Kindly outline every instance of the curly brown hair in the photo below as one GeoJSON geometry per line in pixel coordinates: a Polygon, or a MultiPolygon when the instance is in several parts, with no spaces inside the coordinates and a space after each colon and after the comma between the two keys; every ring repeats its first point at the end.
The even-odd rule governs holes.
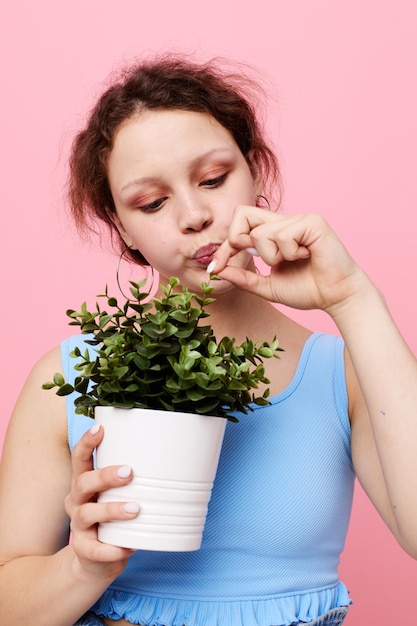
{"type": "MultiPolygon", "coordinates": [[[[80,231],[93,230],[97,219],[108,226],[112,235],[116,233],[120,245],[125,248],[112,219],[115,208],[107,177],[107,159],[112,149],[115,134],[121,123],[142,110],[159,109],[176,109],[208,113],[231,133],[245,158],[251,153],[251,165],[255,165],[263,180],[279,187],[280,177],[278,161],[265,139],[262,124],[257,114],[259,107],[260,97],[264,93],[258,82],[248,76],[242,64],[227,72],[225,60],[215,59],[202,63],[196,63],[182,56],[168,54],[137,62],[121,71],[118,76],[101,96],[89,115],[85,129],[78,133],[73,142],[69,163],[68,195],[71,213],[80,231]]],[[[128,250],[128,256],[137,263],[148,264],[138,250],[128,250]]]]}

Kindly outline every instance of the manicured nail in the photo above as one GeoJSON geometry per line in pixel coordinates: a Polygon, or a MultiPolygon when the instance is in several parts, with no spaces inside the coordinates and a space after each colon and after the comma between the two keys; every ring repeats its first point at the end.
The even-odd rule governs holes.
{"type": "Polygon", "coordinates": [[[96,423],[90,429],[90,434],[92,435],[96,435],[99,431],[101,427],[101,425],[96,423]]]}
{"type": "Polygon", "coordinates": [[[123,508],[125,512],[130,514],[134,514],[138,513],[140,508],[138,504],[135,502],[127,502],[123,504],[123,508]]]}
{"type": "Polygon", "coordinates": [[[207,273],[210,274],[213,272],[216,266],[217,262],[214,258],[209,264],[206,269],[207,273]]]}
{"type": "Polygon", "coordinates": [[[245,249],[247,252],[254,256],[260,256],[257,250],[253,247],[249,247],[245,249]]]}
{"type": "Polygon", "coordinates": [[[119,478],[126,478],[130,476],[132,471],[131,467],[127,465],[123,466],[122,466],[117,469],[116,472],[119,478]]]}

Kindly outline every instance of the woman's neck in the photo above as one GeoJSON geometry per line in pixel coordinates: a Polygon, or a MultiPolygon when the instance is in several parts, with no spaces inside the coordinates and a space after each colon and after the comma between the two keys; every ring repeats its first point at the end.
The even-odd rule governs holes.
{"type": "Polygon", "coordinates": [[[214,293],[215,302],[208,306],[207,311],[210,315],[208,321],[213,328],[215,335],[219,338],[223,336],[234,337],[239,343],[248,337],[256,341],[269,341],[278,333],[281,322],[285,317],[276,307],[262,298],[238,289],[232,289],[227,292],[219,294],[214,293]],[[271,328],[275,329],[271,337],[271,328]]]}

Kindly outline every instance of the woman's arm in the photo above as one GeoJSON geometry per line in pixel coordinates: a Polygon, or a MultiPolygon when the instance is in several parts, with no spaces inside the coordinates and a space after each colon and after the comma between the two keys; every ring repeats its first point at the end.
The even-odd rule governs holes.
{"type": "Polygon", "coordinates": [[[119,504],[101,505],[94,503],[95,493],[109,486],[127,483],[131,478],[119,478],[115,467],[92,472],[92,451],[101,439],[102,433],[87,433],[75,448],[71,460],[67,440],[67,424],[64,399],[41,389],[42,383],[49,379],[52,372],[61,370],[60,351],[56,350],[48,354],[35,366],[21,394],[10,422],[4,446],[0,474],[0,623],[23,626],[35,623],[53,626],[71,626],[95,601],[112,581],[124,568],[131,551],[102,544],[96,540],[96,523],[102,519],[131,518],[119,504]],[[69,514],[72,519],[73,542],[68,546],[69,526],[69,514]]]}
{"type": "Polygon", "coordinates": [[[359,480],[400,544],[413,558],[417,557],[417,362],[394,324],[383,297],[365,275],[362,284],[347,302],[332,311],[332,316],[345,340],[354,372],[348,379],[348,383],[356,376],[359,385],[350,384],[353,461],[359,480]]]}
{"type": "Polygon", "coordinates": [[[274,302],[301,309],[320,309],[326,311],[335,321],[345,341],[353,366],[348,369],[352,427],[352,450],[356,471],[364,487],[400,543],[409,554],[417,559],[417,361],[405,343],[391,317],[383,297],[367,276],[354,261],[325,221],[317,215],[286,216],[251,207],[238,207],[231,225],[228,238],[217,252],[215,267],[207,268],[241,288],[274,302]],[[245,248],[255,248],[265,263],[271,267],[270,276],[263,276],[227,264],[230,257],[245,248]]]}

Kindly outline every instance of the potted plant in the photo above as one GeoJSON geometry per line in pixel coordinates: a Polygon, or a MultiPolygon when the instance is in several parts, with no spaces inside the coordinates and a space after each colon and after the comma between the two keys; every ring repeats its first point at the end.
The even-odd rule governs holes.
{"type": "Polygon", "coordinates": [[[268,384],[263,365],[263,358],[279,357],[280,348],[277,339],[257,344],[248,338],[238,346],[234,338],[224,337],[218,342],[210,325],[200,322],[210,314],[205,309],[215,300],[209,296],[214,288],[208,283],[202,283],[202,295],[192,293],[173,276],[166,286],[161,286],[162,297],[147,301],[149,294],[143,289],[145,281],[130,283],[131,296],[122,305],[106,291],[100,297],[106,300],[108,308],[102,309],[98,303],[91,313],[83,303],[80,311],[67,310],[71,325],[79,326],[87,344],[94,347],[94,353],[76,348],[70,355],[80,361],[73,366],[78,375],[71,384],[58,372],[43,388],[57,388],[57,395],[74,394],[75,412],[96,418],[104,427],[105,435],[97,451],[97,465],[131,464],[135,476],[130,484],[100,495],[101,501],[134,499],[141,503],[141,514],[134,520],[101,524],[99,530],[100,540],[126,547],[171,550],[193,550],[199,547],[227,420],[238,422],[234,412],[248,412],[253,404],[268,405],[268,388],[260,396],[255,393],[259,383],[268,384]],[[156,462],[156,467],[148,469],[147,462],[156,462]],[[132,431],[136,427],[143,429],[135,435],[132,431]],[[185,503],[187,491],[192,501],[185,503]],[[128,435],[121,433],[124,426],[128,429],[128,435]],[[125,493],[130,487],[134,494],[125,493]]]}

